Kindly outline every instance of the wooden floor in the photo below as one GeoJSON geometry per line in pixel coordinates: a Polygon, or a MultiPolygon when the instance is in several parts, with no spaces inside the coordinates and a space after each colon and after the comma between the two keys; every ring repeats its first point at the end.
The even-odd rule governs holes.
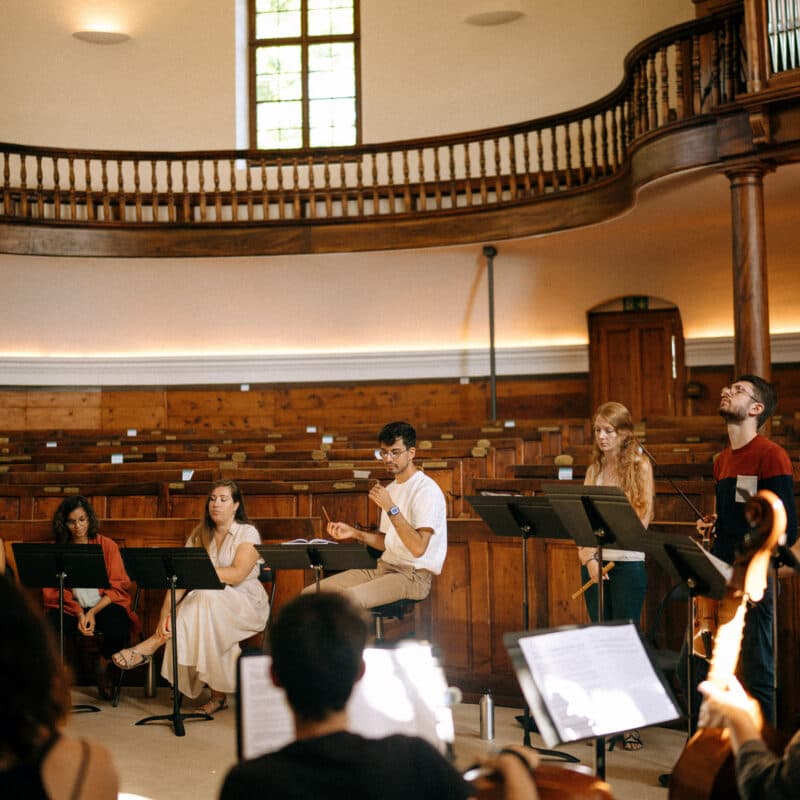
{"type": "MultiPolygon", "coordinates": [[[[93,702],[102,708],[101,713],[74,714],[67,728],[71,734],[99,740],[112,750],[121,779],[121,791],[127,800],[138,796],[155,800],[214,800],[227,771],[236,762],[235,711],[233,704],[211,721],[186,721],[186,736],[176,738],[170,725],[161,723],[137,727],[134,723],[145,716],[169,713],[171,709],[169,689],[161,688],[154,699],[145,699],[141,688],[125,689],[118,708],[97,699],[96,690],[88,688],[74,691],[73,702],[93,702]]],[[[659,786],[658,776],[669,771],[684,743],[684,733],[662,727],[641,731],[645,746],[640,752],[630,753],[616,749],[608,754],[606,776],[617,800],[665,800],[668,792],[659,786]]],[[[492,742],[479,739],[478,707],[462,703],[454,708],[456,736],[455,747],[456,765],[463,771],[483,753],[493,751],[504,745],[522,743],[523,731],[515,719],[521,709],[502,707],[496,708],[496,736],[492,742]]],[[[592,765],[592,749],[581,742],[561,748],[575,755],[590,769],[592,765]]]]}

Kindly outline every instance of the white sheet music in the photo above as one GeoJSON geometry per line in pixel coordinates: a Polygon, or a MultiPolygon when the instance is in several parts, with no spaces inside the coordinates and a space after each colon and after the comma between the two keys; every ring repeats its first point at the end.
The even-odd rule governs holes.
{"type": "MultiPolygon", "coordinates": [[[[519,639],[519,645],[539,693],[558,734],[559,742],[547,742],[548,746],[598,735],[607,735],[677,719],[679,713],[645,651],[637,630],[633,624],[587,626],[547,632],[519,639]]],[[[532,708],[540,705],[528,698],[532,708]]]]}
{"type": "MultiPolygon", "coordinates": [[[[410,641],[393,649],[367,648],[364,652],[366,667],[365,676],[356,685],[347,707],[350,730],[369,738],[378,738],[397,733],[420,736],[442,750],[446,743],[454,741],[454,727],[451,708],[447,705],[448,689],[443,672],[429,645],[410,641]]],[[[274,686],[269,675],[271,657],[264,655],[242,657],[240,667],[239,733],[243,758],[250,758],[279,749],[294,739],[293,718],[283,690],[274,686]]]]}

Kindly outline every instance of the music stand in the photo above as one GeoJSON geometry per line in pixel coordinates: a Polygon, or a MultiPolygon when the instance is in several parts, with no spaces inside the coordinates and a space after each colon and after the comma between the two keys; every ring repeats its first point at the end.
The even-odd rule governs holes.
{"type": "MultiPolygon", "coordinates": [[[[75,545],[68,544],[28,543],[11,543],[18,569],[21,583],[26,586],[36,588],[59,588],[59,650],[62,666],[64,662],[64,589],[76,587],[109,588],[109,582],[101,545],[97,544],[75,545]]],[[[88,704],[72,705],[72,710],[78,712],[99,712],[101,708],[88,704]]]]}
{"type": "Polygon", "coordinates": [[[725,597],[727,584],[732,572],[732,567],[703,548],[701,544],[690,536],[683,536],[646,530],[639,543],[640,549],[659,563],[674,582],[686,584],[689,596],[686,631],[687,661],[686,674],[687,686],[686,698],[687,712],[687,733],[690,738],[694,732],[693,707],[694,679],[692,632],[694,623],[696,597],[705,596],[719,600],[725,597]]]}
{"type": "MultiPolygon", "coordinates": [[[[467,496],[467,500],[486,523],[494,534],[504,536],[520,536],[522,540],[522,623],[524,632],[529,630],[528,571],[527,539],[534,536],[562,539],[571,538],[552,508],[547,498],[536,496],[480,495],[482,496],[467,496]]],[[[524,746],[531,746],[530,732],[532,727],[529,707],[526,702],[523,712],[524,746]]],[[[541,753],[577,763],[580,760],[570,754],[536,748],[541,753]]]]}
{"type": "Polygon", "coordinates": [[[214,718],[202,712],[182,713],[179,683],[178,654],[176,628],[176,589],[208,589],[219,590],[224,588],[205,549],[201,547],[195,548],[180,547],[176,548],[121,548],[121,553],[128,575],[143,589],[168,589],[170,593],[171,615],[173,629],[171,639],[173,674],[173,710],[171,714],[150,716],[137,721],[136,725],[163,720],[171,721],[176,736],[185,736],[183,720],[192,718],[209,720],[214,718]]]}
{"type": "Polygon", "coordinates": [[[277,571],[283,569],[314,569],[316,591],[320,591],[320,582],[324,571],[338,571],[350,569],[374,569],[376,565],[376,557],[370,554],[364,545],[356,543],[343,543],[331,542],[327,544],[316,542],[293,542],[284,544],[256,545],[256,549],[267,565],[277,571]]]}

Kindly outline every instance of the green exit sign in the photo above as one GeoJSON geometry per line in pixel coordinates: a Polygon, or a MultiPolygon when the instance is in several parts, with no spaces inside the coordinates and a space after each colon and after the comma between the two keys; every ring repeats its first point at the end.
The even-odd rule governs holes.
{"type": "Polygon", "coordinates": [[[625,296],[623,299],[623,311],[644,311],[648,310],[648,296],[625,296]]]}

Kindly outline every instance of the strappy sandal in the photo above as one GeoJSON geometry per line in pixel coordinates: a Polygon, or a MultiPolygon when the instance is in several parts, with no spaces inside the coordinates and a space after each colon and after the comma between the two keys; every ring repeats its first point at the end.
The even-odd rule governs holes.
{"type": "Polygon", "coordinates": [[[216,696],[212,694],[211,699],[197,709],[200,712],[205,714],[212,718],[214,714],[227,708],[227,698],[225,694],[223,694],[216,696]]]}
{"type": "Polygon", "coordinates": [[[146,664],[152,660],[152,655],[144,655],[132,647],[119,651],[112,655],[112,661],[118,668],[125,671],[137,668],[146,664]]]}
{"type": "Polygon", "coordinates": [[[631,730],[622,734],[622,738],[623,750],[631,752],[641,750],[644,745],[638,730],[631,730]]]}

